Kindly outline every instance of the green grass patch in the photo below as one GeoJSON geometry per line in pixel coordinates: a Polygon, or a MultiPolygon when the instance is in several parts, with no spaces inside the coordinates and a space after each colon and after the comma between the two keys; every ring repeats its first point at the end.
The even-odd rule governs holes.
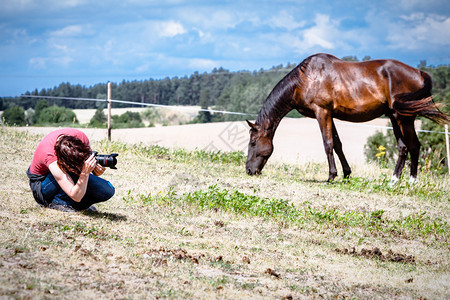
{"type": "Polygon", "coordinates": [[[237,190],[229,190],[220,188],[216,185],[212,185],[205,191],[190,192],[179,195],[172,189],[165,194],[161,193],[154,195],[137,195],[135,200],[130,191],[125,200],[130,201],[136,200],[148,205],[172,206],[179,205],[187,205],[202,210],[221,210],[247,216],[256,216],[296,226],[300,226],[308,224],[321,229],[325,226],[346,228],[350,227],[363,229],[369,232],[380,232],[391,235],[406,238],[420,237],[425,238],[431,237],[441,242],[448,243],[448,237],[449,227],[447,223],[438,218],[434,219],[427,216],[425,212],[396,219],[385,218],[383,209],[371,212],[343,211],[336,208],[323,206],[319,208],[313,208],[308,201],[297,207],[287,200],[266,198],[255,195],[247,195],[237,190]]]}
{"type": "MultiPolygon", "coordinates": [[[[378,178],[352,177],[349,179],[337,180],[331,184],[325,184],[326,188],[369,193],[377,193],[392,196],[412,196],[427,200],[437,200],[448,199],[448,188],[444,186],[447,181],[442,177],[428,173],[423,173],[419,175],[419,181],[414,184],[409,184],[407,175],[402,176],[397,184],[391,185],[391,176],[383,171],[378,178]]],[[[239,166],[245,166],[246,156],[242,151],[229,152],[198,150],[189,151],[184,149],[171,149],[156,145],[148,146],[141,144],[137,144],[129,145],[121,142],[102,140],[96,144],[96,151],[103,153],[118,153],[122,155],[129,154],[145,158],[168,160],[180,163],[206,163],[239,166]]],[[[283,181],[297,181],[302,179],[298,177],[302,172],[298,167],[284,165],[270,170],[271,176],[283,181]]],[[[308,164],[307,174],[317,174],[320,170],[320,166],[316,164],[308,164]]],[[[241,173],[245,173],[244,168],[241,173]]]]}
{"type": "Polygon", "coordinates": [[[335,183],[327,186],[329,188],[337,188],[343,190],[356,191],[360,192],[384,194],[390,196],[394,196],[398,195],[403,196],[414,196],[423,199],[432,200],[449,199],[448,190],[441,185],[443,181],[430,174],[422,174],[418,183],[409,184],[407,176],[402,176],[396,184],[392,185],[390,176],[383,172],[378,179],[372,179],[361,177],[353,177],[333,182],[335,183]]]}

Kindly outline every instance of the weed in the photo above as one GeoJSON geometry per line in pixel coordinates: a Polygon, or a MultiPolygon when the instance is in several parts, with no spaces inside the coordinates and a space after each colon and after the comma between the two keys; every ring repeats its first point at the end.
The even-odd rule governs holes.
{"type": "Polygon", "coordinates": [[[408,183],[404,176],[402,176],[397,184],[393,185],[392,186],[390,177],[386,173],[382,173],[379,179],[372,179],[360,177],[351,177],[348,179],[340,181],[336,181],[335,184],[329,185],[326,187],[330,189],[338,188],[342,190],[355,191],[371,193],[375,192],[391,196],[401,195],[404,196],[414,196],[429,200],[439,200],[448,197],[448,191],[442,188],[442,184],[438,181],[427,178],[421,178],[420,183],[410,184],[408,183]]]}
{"type": "MultiPolygon", "coordinates": [[[[162,192],[154,197],[150,196],[138,195],[143,204],[154,204],[167,206],[188,204],[201,210],[221,210],[247,216],[258,216],[295,225],[299,225],[307,223],[319,225],[332,225],[336,227],[356,227],[364,229],[370,232],[382,232],[404,236],[426,237],[432,235],[441,237],[444,241],[448,241],[448,231],[449,227],[447,223],[438,218],[432,220],[425,212],[396,219],[383,218],[384,210],[378,210],[371,212],[359,212],[351,210],[342,211],[336,208],[330,207],[314,208],[307,202],[297,208],[286,200],[264,198],[254,195],[247,195],[236,190],[221,189],[216,185],[212,185],[205,191],[198,191],[185,193],[179,197],[172,188],[165,196],[162,192]]],[[[183,228],[179,234],[187,235],[183,228]]]]}

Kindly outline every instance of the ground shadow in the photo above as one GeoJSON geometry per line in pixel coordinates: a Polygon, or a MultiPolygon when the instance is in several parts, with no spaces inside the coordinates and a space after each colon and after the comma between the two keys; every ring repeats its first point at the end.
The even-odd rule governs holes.
{"type": "Polygon", "coordinates": [[[83,211],[82,214],[95,218],[102,219],[107,219],[111,221],[126,221],[127,219],[128,218],[124,215],[112,213],[104,212],[95,212],[83,211]]]}
{"type": "Polygon", "coordinates": [[[336,180],[331,181],[327,180],[309,179],[298,179],[298,181],[304,183],[322,184],[332,185],[340,183],[349,183],[349,181],[348,179],[336,180]]]}

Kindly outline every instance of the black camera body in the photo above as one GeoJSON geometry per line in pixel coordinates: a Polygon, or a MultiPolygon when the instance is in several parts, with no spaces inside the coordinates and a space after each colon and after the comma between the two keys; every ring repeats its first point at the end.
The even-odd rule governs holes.
{"type": "Polygon", "coordinates": [[[94,151],[92,151],[98,164],[99,164],[104,167],[108,167],[112,169],[116,169],[117,159],[115,158],[119,155],[117,153],[107,154],[98,154],[98,152],[94,151]]]}

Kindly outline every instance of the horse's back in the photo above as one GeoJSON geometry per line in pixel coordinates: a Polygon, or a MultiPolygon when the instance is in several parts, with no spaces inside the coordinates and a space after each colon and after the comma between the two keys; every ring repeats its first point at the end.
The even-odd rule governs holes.
{"type": "Polygon", "coordinates": [[[320,53],[307,58],[306,81],[302,88],[304,104],[311,107],[318,107],[329,110],[334,117],[345,120],[362,122],[367,121],[385,114],[392,105],[392,102],[396,95],[414,92],[421,89],[424,85],[422,72],[417,69],[396,60],[389,59],[360,62],[348,62],[328,54],[320,53]]]}

